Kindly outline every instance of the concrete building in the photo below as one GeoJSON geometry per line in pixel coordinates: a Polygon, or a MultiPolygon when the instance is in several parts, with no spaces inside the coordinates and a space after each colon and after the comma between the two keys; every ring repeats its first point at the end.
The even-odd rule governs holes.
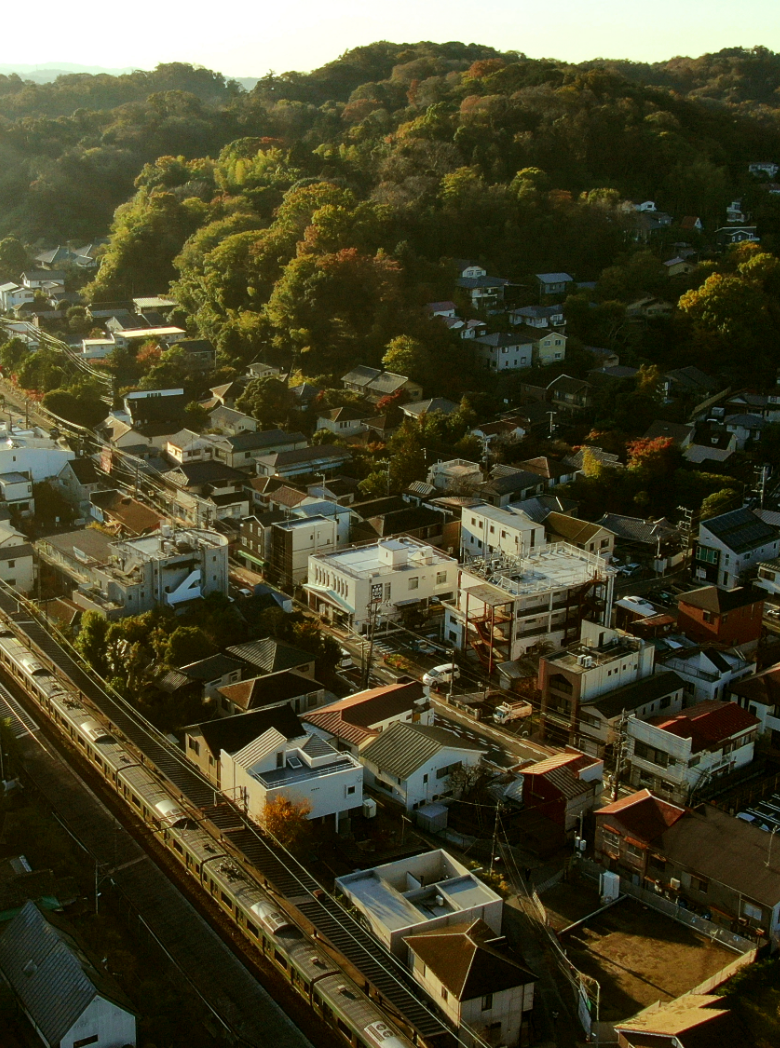
{"type": "Polygon", "coordinates": [[[0,473],[0,503],[11,512],[14,512],[23,517],[34,516],[35,508],[32,479],[29,472],[13,471],[0,473]]]}
{"type": "Polygon", "coordinates": [[[337,751],[323,739],[307,733],[301,725],[282,732],[277,726],[269,726],[263,733],[234,752],[221,751],[221,790],[239,802],[248,816],[260,825],[264,825],[266,805],[281,797],[307,806],[307,816],[310,820],[332,818],[336,829],[346,830],[350,811],[362,808],[363,773],[360,763],[350,754],[337,751]]]}
{"type": "Polygon", "coordinates": [[[44,914],[34,902],[27,902],[17,914],[4,925],[0,939],[0,972],[25,1016],[46,1048],[133,1048],[136,1044],[136,1017],[131,1004],[110,975],[90,959],[82,946],[60,920],[52,914],[44,914]]]}
{"type": "Polygon", "coordinates": [[[758,731],[762,735],[766,735],[773,749],[780,750],[780,664],[776,664],[760,672],[744,677],[728,687],[726,693],[730,700],[757,717],[759,721],[758,731]]]}
{"type": "Polygon", "coordinates": [[[726,698],[732,685],[737,681],[755,673],[756,666],[734,650],[720,650],[713,646],[694,646],[686,647],[671,638],[665,638],[666,650],[656,653],[666,669],[672,671],[683,680],[685,705],[692,705],[709,700],[726,698]],[[669,649],[669,640],[676,646],[669,649]]]}
{"type": "Polygon", "coordinates": [[[515,660],[538,644],[548,644],[557,649],[579,638],[581,622],[588,617],[607,624],[611,619],[614,573],[599,555],[579,550],[565,543],[540,546],[524,557],[489,556],[471,563],[461,571],[456,599],[445,602],[445,639],[461,650],[474,652],[490,673],[498,662],[515,660]]]}
{"type": "Polygon", "coordinates": [[[698,704],[669,716],[656,717],[646,723],[632,716],[628,721],[626,756],[629,766],[629,782],[636,788],[646,787],[659,796],[674,803],[684,805],[692,803],[693,795],[714,780],[730,774],[753,761],[755,742],[760,724],[759,718],[734,703],[715,700],[698,704]]]}
{"type": "Polygon", "coordinates": [[[744,572],[753,565],[776,558],[780,552],[780,529],[764,522],[749,509],[743,508],[701,521],[695,546],[692,572],[696,578],[728,590],[739,585],[744,572]]]}
{"type": "Polygon", "coordinates": [[[192,529],[175,530],[164,524],[157,533],[134,539],[114,541],[102,532],[90,529],[49,536],[38,543],[39,553],[46,561],[62,571],[76,586],[71,597],[84,610],[97,610],[111,619],[141,613],[157,606],[182,607],[213,592],[228,593],[228,538],[215,532],[192,529]]]}
{"type": "Polygon", "coordinates": [[[470,557],[481,558],[498,553],[516,557],[528,555],[535,548],[546,544],[544,526],[536,523],[522,511],[503,509],[487,505],[480,505],[463,510],[461,518],[461,561],[467,561],[470,557]]]}
{"type": "Polygon", "coordinates": [[[372,616],[378,625],[398,618],[405,608],[417,606],[427,607],[431,598],[444,599],[453,595],[457,584],[457,560],[411,537],[400,537],[329,553],[318,553],[309,557],[308,580],[305,586],[310,609],[358,632],[364,632],[372,616]]]}
{"type": "Polygon", "coordinates": [[[403,962],[407,957],[406,937],[427,931],[459,925],[466,921],[482,920],[497,937],[501,932],[503,903],[501,897],[444,850],[434,850],[336,878],[335,886],[365,918],[373,935],[403,962]]]}
{"type": "Polygon", "coordinates": [[[458,1033],[460,1042],[466,1048],[487,1044],[517,1046],[529,1026],[537,977],[530,972],[523,962],[485,922],[480,919],[407,936],[408,964],[415,979],[438,1005],[458,1033]]]}
{"type": "Polygon", "coordinates": [[[328,554],[337,548],[337,528],[335,519],[318,515],[272,523],[271,528],[271,539],[270,558],[266,573],[272,582],[290,591],[305,582],[311,558],[321,552],[328,554]]]}
{"type": "Polygon", "coordinates": [[[450,794],[458,788],[457,779],[450,782],[450,775],[476,767],[487,752],[486,745],[457,735],[445,729],[419,723],[404,723],[395,721],[359,753],[365,772],[366,784],[410,810],[414,810],[450,794]]]}

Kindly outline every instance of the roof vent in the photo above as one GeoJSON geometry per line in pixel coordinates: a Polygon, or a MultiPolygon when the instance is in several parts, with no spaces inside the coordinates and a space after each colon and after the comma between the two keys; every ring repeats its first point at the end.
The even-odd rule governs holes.
{"type": "Polygon", "coordinates": [[[30,959],[24,966],[22,970],[25,975],[30,977],[36,973],[38,969],[38,967],[34,960],[30,959]]]}

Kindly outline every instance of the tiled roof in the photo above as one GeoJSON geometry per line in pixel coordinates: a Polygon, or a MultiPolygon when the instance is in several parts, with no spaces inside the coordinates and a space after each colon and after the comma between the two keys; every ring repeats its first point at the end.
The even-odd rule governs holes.
{"type": "Polygon", "coordinates": [[[624,711],[631,712],[649,703],[663,698],[683,689],[684,681],[673,671],[664,671],[626,685],[602,696],[587,706],[597,709],[608,719],[618,716],[624,711]]]}
{"type": "Polygon", "coordinates": [[[583,521],[571,516],[553,511],[546,516],[545,527],[549,529],[555,534],[560,536],[566,541],[575,545],[587,543],[606,529],[601,525],[583,521]]]}
{"type": "Polygon", "coordinates": [[[685,815],[685,810],[655,797],[646,788],[608,805],[596,812],[596,816],[608,823],[616,821],[633,836],[648,843],[654,841],[685,815]]]}
{"type": "Polygon", "coordinates": [[[661,438],[669,438],[676,444],[680,444],[692,435],[694,428],[693,424],[682,424],[669,422],[661,420],[656,420],[650,426],[644,434],[643,439],[651,440],[661,438]]]}
{"type": "Polygon", "coordinates": [[[518,465],[525,469],[546,479],[559,479],[572,473],[572,468],[557,460],[546,456],[538,456],[533,458],[522,460],[518,465]]]}
{"type": "Polygon", "coordinates": [[[300,720],[288,704],[282,704],[275,707],[242,713],[230,717],[218,718],[211,721],[190,726],[186,731],[199,731],[214,756],[218,758],[221,750],[231,754],[237,752],[272,728],[286,739],[300,738],[306,734],[300,720]]]}
{"type": "Polygon", "coordinates": [[[596,523],[611,531],[620,539],[641,543],[652,544],[677,536],[679,532],[665,517],[654,521],[611,513],[606,513],[596,523]]]}
{"type": "Polygon", "coordinates": [[[180,672],[194,680],[210,681],[215,680],[229,672],[242,669],[245,664],[224,654],[217,654],[180,667],[180,672]]]}
{"type": "Polygon", "coordinates": [[[480,919],[469,923],[464,922],[406,937],[405,942],[450,993],[460,1001],[467,1001],[527,984],[538,980],[503,942],[500,950],[495,945],[496,936],[486,923],[480,919]]]}
{"type": "Polygon", "coordinates": [[[692,742],[691,752],[696,753],[711,748],[719,748],[721,744],[735,735],[754,727],[760,723],[758,718],[735,703],[716,700],[709,700],[683,710],[671,717],[663,718],[654,718],[651,723],[663,730],[681,738],[690,738],[692,742]]]}
{"type": "Polygon", "coordinates": [[[380,733],[373,725],[410,711],[423,694],[423,688],[419,681],[407,684],[393,684],[357,693],[328,706],[305,715],[305,720],[337,738],[357,744],[380,733]]]}
{"type": "Polygon", "coordinates": [[[380,770],[404,780],[423,764],[430,760],[443,748],[486,752],[486,747],[460,737],[442,728],[412,724],[395,723],[367,746],[362,755],[363,759],[375,764],[380,770]]]}
{"type": "Polygon", "coordinates": [[[245,710],[252,710],[271,706],[321,690],[322,684],[292,670],[284,670],[251,679],[228,684],[218,689],[219,693],[235,705],[245,710]]]}
{"type": "Polygon", "coordinates": [[[49,915],[44,915],[33,902],[28,902],[5,927],[0,938],[0,970],[47,1042],[56,1045],[61,1041],[99,994],[130,1012],[132,1008],[111,978],[92,964],[73,938],[49,915]]]}
{"type": "Polygon", "coordinates": [[[309,653],[295,647],[270,638],[261,639],[233,646],[227,648],[228,653],[262,670],[267,674],[298,667],[314,661],[314,656],[309,653]]]}

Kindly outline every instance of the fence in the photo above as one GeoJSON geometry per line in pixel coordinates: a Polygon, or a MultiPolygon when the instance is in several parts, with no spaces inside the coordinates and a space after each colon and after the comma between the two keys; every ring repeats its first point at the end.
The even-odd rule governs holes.
{"type": "Polygon", "coordinates": [[[732,932],[702,917],[655,893],[634,885],[621,877],[620,887],[621,893],[628,895],[688,926],[742,955],[756,951],[755,943],[732,932]]]}

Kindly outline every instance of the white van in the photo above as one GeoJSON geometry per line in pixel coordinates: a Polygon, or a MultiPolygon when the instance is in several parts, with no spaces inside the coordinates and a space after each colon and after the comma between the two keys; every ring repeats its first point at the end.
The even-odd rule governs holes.
{"type": "Polygon", "coordinates": [[[422,680],[423,684],[430,687],[437,688],[448,685],[460,677],[460,669],[455,663],[446,663],[434,667],[423,675],[422,680]]]}
{"type": "Polygon", "coordinates": [[[348,649],[341,647],[339,657],[338,668],[343,670],[354,668],[355,664],[352,656],[348,649]]]}

